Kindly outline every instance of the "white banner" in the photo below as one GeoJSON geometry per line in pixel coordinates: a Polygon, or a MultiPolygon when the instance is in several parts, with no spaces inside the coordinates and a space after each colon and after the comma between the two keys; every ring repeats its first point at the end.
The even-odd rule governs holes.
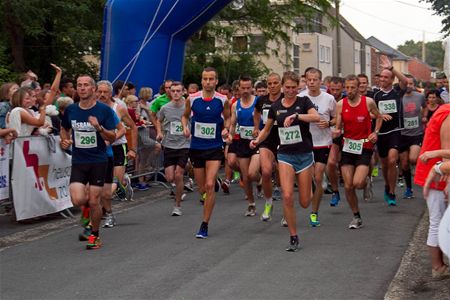
{"type": "Polygon", "coordinates": [[[59,137],[56,137],[55,148],[55,153],[49,150],[47,138],[37,136],[35,137],[18,138],[15,140],[12,176],[12,182],[13,200],[17,218],[19,220],[31,218],[57,212],[72,207],[69,191],[69,184],[71,169],[71,156],[62,151],[59,146],[59,137]]]}
{"type": "Polygon", "coordinates": [[[0,200],[6,199],[9,198],[9,145],[7,145],[4,139],[0,139],[0,200]]]}

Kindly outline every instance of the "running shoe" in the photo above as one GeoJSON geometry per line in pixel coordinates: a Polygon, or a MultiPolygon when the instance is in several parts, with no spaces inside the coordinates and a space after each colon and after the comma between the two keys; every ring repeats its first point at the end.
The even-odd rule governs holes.
{"type": "Polygon", "coordinates": [[[399,187],[403,187],[404,185],[404,180],[403,176],[399,176],[398,178],[397,185],[399,187]]]}
{"type": "Polygon", "coordinates": [[[384,195],[384,201],[387,202],[389,201],[389,187],[387,186],[385,186],[384,195]]]}
{"type": "Polygon", "coordinates": [[[299,245],[298,236],[291,236],[290,238],[290,242],[287,248],[286,247],[286,251],[291,252],[295,252],[299,250],[299,245]]]}
{"type": "Polygon", "coordinates": [[[203,206],[206,199],[206,192],[205,192],[201,194],[200,197],[200,202],[203,206]]]}
{"type": "Polygon", "coordinates": [[[265,203],[264,210],[261,216],[261,220],[264,221],[270,221],[272,217],[273,205],[268,203],[265,203]]]}
{"type": "Polygon", "coordinates": [[[177,207],[175,206],[172,211],[172,214],[170,215],[175,216],[181,216],[182,214],[181,207],[177,207]]]}
{"type": "Polygon", "coordinates": [[[408,199],[410,199],[414,197],[413,194],[413,192],[411,188],[406,188],[405,192],[404,193],[403,198],[408,199]]]}
{"type": "Polygon", "coordinates": [[[206,239],[208,236],[208,229],[207,225],[204,225],[204,223],[202,223],[198,232],[196,235],[196,238],[201,239],[206,239]]]}
{"type": "Polygon", "coordinates": [[[96,235],[91,234],[88,238],[88,242],[86,246],[87,251],[88,250],[95,249],[99,249],[102,245],[100,238],[95,236],[96,235]]]}
{"type": "Polygon", "coordinates": [[[190,178],[187,179],[189,180],[185,183],[184,187],[184,191],[185,190],[189,192],[193,192],[194,190],[194,183],[192,179],[190,178]]]}
{"type": "Polygon", "coordinates": [[[288,224],[284,216],[283,216],[280,223],[282,227],[288,227],[288,224]]]}
{"type": "Polygon", "coordinates": [[[233,171],[233,178],[231,182],[232,183],[238,183],[240,180],[240,173],[237,171],[233,171]]]}
{"type": "Polygon", "coordinates": [[[372,170],[372,172],[371,176],[374,177],[378,177],[379,175],[379,170],[378,166],[374,166],[372,170]]]}
{"type": "Polygon", "coordinates": [[[83,232],[79,234],[79,241],[87,241],[92,232],[92,228],[89,224],[88,226],[84,227],[83,232]]]}
{"type": "Polygon", "coordinates": [[[224,179],[226,180],[223,180],[221,186],[222,190],[225,194],[229,194],[230,193],[229,189],[230,187],[230,181],[228,179],[224,179]]]}
{"type": "Polygon", "coordinates": [[[371,178],[368,178],[366,185],[363,192],[363,197],[366,202],[368,202],[372,200],[373,198],[372,181],[371,178]]]}
{"type": "Polygon", "coordinates": [[[318,214],[312,213],[310,215],[310,226],[313,227],[319,227],[320,225],[320,221],[318,219],[318,214]]]}
{"type": "Polygon", "coordinates": [[[396,206],[396,198],[395,194],[388,194],[388,201],[387,201],[389,206],[396,206]]]}
{"type": "Polygon", "coordinates": [[[151,187],[146,183],[138,183],[136,186],[136,188],[140,191],[146,191],[151,187]]]}
{"type": "Polygon", "coordinates": [[[363,226],[362,223],[362,219],[358,217],[353,217],[353,218],[350,224],[349,225],[349,229],[358,229],[362,227],[363,226]]]}
{"type": "Polygon", "coordinates": [[[283,198],[282,197],[281,191],[279,187],[275,187],[273,190],[272,197],[274,201],[279,201],[283,198]]]}
{"type": "Polygon", "coordinates": [[[117,187],[115,191],[116,196],[120,199],[118,200],[125,201],[126,199],[126,191],[124,186],[119,182],[115,182],[117,183],[117,187]]]}
{"type": "Polygon", "coordinates": [[[247,209],[245,213],[245,217],[246,216],[252,217],[256,215],[256,209],[255,205],[248,205],[247,209]]]}
{"type": "Polygon", "coordinates": [[[330,206],[334,207],[337,206],[340,200],[340,196],[339,192],[333,192],[332,195],[332,197],[330,201],[330,206]]]}
{"type": "Polygon", "coordinates": [[[113,214],[111,213],[106,213],[105,216],[105,221],[103,227],[106,228],[111,228],[117,225],[116,222],[116,220],[113,214]]]}

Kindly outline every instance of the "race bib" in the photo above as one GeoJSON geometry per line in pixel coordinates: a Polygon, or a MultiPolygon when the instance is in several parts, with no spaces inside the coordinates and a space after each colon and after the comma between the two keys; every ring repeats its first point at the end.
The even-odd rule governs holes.
{"type": "Polygon", "coordinates": [[[240,138],[245,139],[253,139],[253,128],[255,127],[249,126],[240,126],[240,138]]]}
{"type": "Polygon", "coordinates": [[[348,153],[357,154],[362,154],[363,146],[363,140],[356,140],[345,138],[344,137],[344,142],[343,151],[348,153]]]}
{"type": "Polygon", "coordinates": [[[194,136],[198,138],[209,139],[215,139],[216,137],[216,124],[214,123],[207,123],[195,122],[195,132],[194,136]]]}
{"type": "Polygon", "coordinates": [[[170,134],[175,135],[183,135],[183,127],[180,121],[173,121],[171,122],[170,123],[170,134]]]}
{"type": "Polygon", "coordinates": [[[296,126],[291,126],[286,128],[284,127],[279,127],[278,129],[280,140],[280,144],[283,145],[294,144],[302,142],[302,138],[300,129],[299,125],[294,125],[296,126]]]}
{"type": "Polygon", "coordinates": [[[397,113],[397,107],[396,102],[393,98],[392,100],[387,100],[379,101],[378,106],[379,106],[379,110],[381,114],[386,114],[397,113]]]}
{"type": "Polygon", "coordinates": [[[76,130],[74,134],[75,140],[75,146],[78,148],[93,148],[97,147],[97,136],[95,131],[89,132],[77,131],[76,130]]]}
{"type": "Polygon", "coordinates": [[[262,120],[263,124],[266,124],[268,117],[269,109],[263,109],[262,116],[262,120]]]}
{"type": "Polygon", "coordinates": [[[411,129],[418,128],[419,126],[419,118],[417,115],[416,117],[406,118],[404,118],[404,128],[407,129],[411,129]]]}

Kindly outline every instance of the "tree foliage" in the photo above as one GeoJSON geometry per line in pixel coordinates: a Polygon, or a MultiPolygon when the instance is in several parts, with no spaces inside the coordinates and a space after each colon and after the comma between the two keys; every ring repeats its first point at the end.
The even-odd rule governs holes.
{"type": "Polygon", "coordinates": [[[47,81],[52,77],[49,62],[56,63],[62,67],[66,75],[72,76],[79,73],[97,74],[97,67],[83,60],[83,56],[89,52],[97,56],[100,48],[104,0],[54,0],[50,1],[42,0],[9,0],[0,2],[1,33],[0,38],[0,76],[2,68],[10,68],[11,72],[23,72],[29,69],[34,70],[43,79],[47,81]],[[9,63],[2,61],[1,57],[9,58],[9,63]]]}
{"type": "MultiPolygon", "coordinates": [[[[276,4],[269,0],[246,0],[243,8],[239,10],[233,10],[228,7],[224,9],[211,21],[192,37],[186,53],[186,63],[184,81],[189,82],[198,76],[199,72],[204,66],[209,65],[216,67],[219,71],[221,82],[230,83],[240,75],[242,70],[256,78],[268,73],[267,69],[261,62],[257,61],[255,53],[251,50],[243,52],[236,52],[232,51],[233,36],[237,34],[250,36],[250,32],[257,32],[264,37],[265,43],[272,42],[276,45],[291,44],[291,32],[301,31],[309,26],[314,18],[328,18],[333,22],[333,17],[327,13],[331,6],[331,1],[325,0],[312,0],[308,1],[296,0],[288,0],[280,1],[276,4]]],[[[270,48],[258,49],[258,54],[271,55],[278,57],[278,47],[270,48]]]]}
{"type": "MultiPolygon", "coordinates": [[[[431,42],[426,42],[425,45],[426,53],[426,57],[425,62],[430,65],[442,69],[443,67],[444,56],[445,52],[442,48],[442,41],[433,41],[431,42]]],[[[416,42],[412,40],[407,40],[403,45],[399,45],[397,49],[407,55],[413,57],[422,58],[422,47],[423,41],[416,42]]]]}
{"type": "Polygon", "coordinates": [[[431,4],[432,8],[435,12],[435,14],[441,17],[443,17],[442,23],[442,27],[441,32],[445,34],[445,36],[449,36],[450,34],[450,4],[448,0],[421,0],[422,2],[426,2],[431,4]]]}

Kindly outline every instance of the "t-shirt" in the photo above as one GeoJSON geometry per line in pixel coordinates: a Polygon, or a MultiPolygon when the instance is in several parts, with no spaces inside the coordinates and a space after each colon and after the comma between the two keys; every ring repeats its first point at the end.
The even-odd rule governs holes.
{"type": "Polygon", "coordinates": [[[373,98],[381,114],[386,114],[391,115],[392,119],[388,121],[383,121],[382,125],[380,129],[379,135],[387,134],[392,132],[397,131],[402,129],[403,117],[403,106],[401,100],[406,90],[402,90],[397,84],[389,91],[384,91],[380,89],[375,89],[373,94],[373,98]]]}
{"type": "Polygon", "coordinates": [[[164,133],[164,138],[162,141],[162,146],[173,149],[184,149],[190,147],[190,139],[186,138],[183,133],[183,127],[181,121],[185,108],[185,100],[181,100],[178,105],[172,101],[165,105],[161,108],[160,113],[161,126],[164,133]]]}
{"type": "Polygon", "coordinates": [[[278,149],[279,153],[294,155],[300,152],[303,153],[311,152],[313,147],[312,137],[309,129],[311,124],[299,120],[296,117],[289,128],[283,126],[285,119],[295,113],[302,114],[307,114],[309,109],[314,108],[314,105],[308,97],[297,97],[295,101],[290,107],[285,107],[283,104],[283,100],[276,102],[270,107],[268,118],[278,122],[278,133],[280,140],[280,145],[278,149]]]}
{"type": "Polygon", "coordinates": [[[0,128],[2,129],[6,128],[6,117],[9,111],[10,113],[11,109],[11,105],[9,101],[10,100],[6,100],[2,102],[0,102],[0,128]]]}
{"type": "MultiPolygon", "coordinates": [[[[317,96],[313,96],[309,95],[307,89],[299,94],[300,97],[305,96],[309,98],[313,103],[315,108],[318,112],[321,120],[324,120],[328,122],[335,117],[336,113],[336,102],[333,96],[327,93],[321,91],[321,93],[317,96]]],[[[313,139],[313,144],[314,148],[318,148],[329,147],[332,143],[332,136],[330,128],[319,128],[318,123],[310,123],[310,131],[312,135],[313,139]]]]}
{"type": "Polygon", "coordinates": [[[108,106],[98,101],[94,106],[88,109],[83,109],[79,107],[79,103],[74,103],[67,107],[62,118],[61,126],[67,130],[72,129],[72,138],[73,142],[72,149],[72,164],[97,163],[107,162],[106,144],[104,140],[92,125],[88,121],[89,116],[95,116],[97,119],[99,124],[107,130],[115,130],[116,124],[114,117],[114,111],[108,106]]]}
{"type": "MultiPolygon", "coordinates": [[[[282,93],[281,93],[278,99],[277,99],[273,102],[270,100],[268,95],[259,97],[257,102],[255,106],[255,110],[259,112],[261,115],[261,123],[265,125],[268,115],[268,113],[273,103],[275,103],[280,101],[284,98],[284,94],[282,93]]],[[[273,125],[268,137],[260,144],[274,147],[275,148],[279,145],[278,126],[276,122],[273,125]]]]}
{"type": "Polygon", "coordinates": [[[403,108],[403,112],[404,128],[401,132],[402,135],[407,136],[418,136],[424,134],[424,127],[422,122],[421,109],[426,107],[426,101],[424,95],[420,93],[413,91],[409,96],[405,94],[402,100],[403,108]]]}
{"type": "Polygon", "coordinates": [[[226,96],[215,92],[212,98],[204,98],[202,90],[200,92],[190,95],[190,102],[192,114],[191,123],[191,149],[202,150],[221,148],[223,144],[223,140],[221,134],[223,128],[224,122],[222,114],[224,109],[224,105],[227,100],[226,96]]]}
{"type": "Polygon", "coordinates": [[[162,107],[168,103],[170,102],[170,101],[169,97],[165,94],[163,94],[151,102],[150,110],[155,113],[159,112],[161,108],[162,107]]]}

